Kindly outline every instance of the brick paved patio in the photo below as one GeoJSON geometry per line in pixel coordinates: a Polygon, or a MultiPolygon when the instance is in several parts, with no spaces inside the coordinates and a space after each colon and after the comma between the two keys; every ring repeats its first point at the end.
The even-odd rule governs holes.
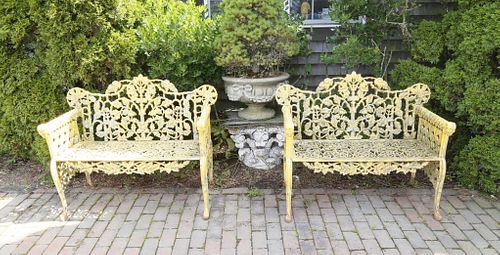
{"type": "Polygon", "coordinates": [[[58,196],[51,190],[41,190],[27,194],[0,193],[0,254],[74,254],[198,254],[397,254],[500,254],[500,203],[490,201],[468,190],[445,190],[442,203],[443,219],[441,223],[435,221],[430,214],[432,203],[431,190],[421,189],[398,190],[394,189],[352,191],[326,190],[297,190],[294,199],[294,223],[284,223],[284,205],[283,196],[270,190],[264,190],[265,196],[250,198],[246,195],[246,189],[230,189],[212,193],[211,219],[207,222],[201,218],[202,207],[199,190],[157,190],[73,189],[68,195],[71,217],[68,222],[62,222],[57,218],[60,211],[58,196]]]}

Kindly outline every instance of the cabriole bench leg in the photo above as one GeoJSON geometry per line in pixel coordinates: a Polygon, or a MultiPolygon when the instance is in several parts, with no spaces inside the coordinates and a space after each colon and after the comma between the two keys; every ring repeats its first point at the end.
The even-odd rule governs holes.
{"type": "Polygon", "coordinates": [[[292,161],[285,158],[284,163],[284,180],[285,186],[286,206],[286,214],[285,221],[289,224],[292,220],[292,184],[293,186],[292,179],[292,174],[293,176],[292,168],[293,164],[292,161]]]}
{"type": "Polygon", "coordinates": [[[51,160],[50,166],[50,170],[51,174],[53,180],[57,191],[60,198],[63,210],[61,215],[61,219],[64,221],[68,220],[68,216],[67,203],[65,198],[64,189],[58,173],[57,165],[57,161],[51,160]]]}
{"type": "Polygon", "coordinates": [[[209,160],[205,158],[200,159],[200,173],[202,189],[202,193],[204,202],[204,210],[203,217],[205,220],[209,218],[209,210],[210,212],[209,203],[209,199],[208,182],[209,160]]]}
{"type": "Polygon", "coordinates": [[[86,180],[88,185],[92,187],[93,187],[93,183],[91,177],[91,173],[89,172],[85,172],[86,180]]]}
{"type": "Polygon", "coordinates": [[[214,184],[213,167],[213,160],[211,157],[208,161],[208,168],[209,180],[210,184],[214,184]]]}
{"type": "Polygon", "coordinates": [[[410,180],[409,184],[412,186],[415,186],[416,182],[415,180],[416,176],[416,172],[411,172],[410,175],[410,180]]]}
{"type": "Polygon", "coordinates": [[[435,187],[434,202],[434,219],[438,221],[439,221],[443,218],[442,217],[439,211],[440,209],[440,201],[442,193],[442,188],[443,188],[446,171],[446,163],[445,159],[442,159],[439,164],[438,173],[438,177],[436,181],[435,187]]]}

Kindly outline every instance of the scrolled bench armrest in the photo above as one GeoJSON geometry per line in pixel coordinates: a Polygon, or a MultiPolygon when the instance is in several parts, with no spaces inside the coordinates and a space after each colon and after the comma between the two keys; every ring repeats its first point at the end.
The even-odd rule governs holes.
{"type": "Polygon", "coordinates": [[[449,136],[453,134],[456,128],[455,123],[447,121],[441,117],[422,106],[418,106],[416,109],[416,114],[419,118],[419,127],[417,133],[417,139],[425,143],[429,148],[438,153],[440,157],[444,160],[445,158],[447,145],[449,136]]]}
{"type": "Polygon", "coordinates": [[[203,106],[201,114],[196,123],[196,128],[198,132],[198,136],[200,148],[200,151],[203,157],[211,157],[212,151],[211,153],[212,147],[211,135],[210,120],[210,113],[211,109],[210,105],[207,104],[203,106]]]}
{"type": "Polygon", "coordinates": [[[416,111],[415,111],[417,116],[422,119],[426,120],[426,122],[436,127],[441,130],[448,136],[450,136],[455,132],[456,128],[456,124],[452,122],[450,122],[441,117],[422,106],[417,106],[416,111]]]}
{"type": "Polygon", "coordinates": [[[196,128],[200,134],[207,131],[210,133],[210,117],[211,105],[215,104],[218,96],[216,89],[210,85],[206,84],[199,87],[193,91],[193,98],[197,100],[194,101],[199,101],[203,103],[200,116],[196,122],[196,128]]]}
{"type": "Polygon", "coordinates": [[[81,116],[81,112],[78,109],[73,109],[44,124],[40,124],[37,128],[38,133],[44,138],[46,139],[49,149],[51,156],[53,156],[60,152],[60,150],[67,148],[79,142],[80,139],[77,120],[81,116]]]}

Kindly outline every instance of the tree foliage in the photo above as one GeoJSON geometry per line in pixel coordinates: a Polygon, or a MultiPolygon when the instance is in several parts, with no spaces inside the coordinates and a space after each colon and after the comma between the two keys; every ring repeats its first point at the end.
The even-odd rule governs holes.
{"type": "Polygon", "coordinates": [[[220,20],[220,33],[216,40],[218,55],[216,59],[217,64],[223,67],[229,75],[241,76],[260,77],[273,75],[284,62],[288,58],[298,53],[300,47],[294,26],[290,26],[286,12],[283,11],[283,0],[222,0],[221,7],[223,11],[220,20]]]}
{"type": "Polygon", "coordinates": [[[405,40],[410,38],[409,28],[410,24],[409,19],[410,10],[415,6],[412,0],[403,0],[370,1],[362,0],[338,0],[336,1],[331,1],[330,12],[331,19],[339,22],[341,25],[333,29],[334,34],[329,40],[334,46],[331,53],[323,54],[322,61],[328,64],[334,64],[343,63],[345,67],[349,69],[362,67],[369,67],[375,75],[385,77],[387,73],[388,66],[392,58],[393,46],[389,45],[386,40],[391,37],[401,37],[405,40]]]}
{"type": "Polygon", "coordinates": [[[206,83],[214,84],[218,82],[222,74],[221,68],[216,65],[214,59],[216,55],[215,38],[217,31],[217,21],[204,17],[205,7],[199,6],[192,0],[184,2],[177,0],[148,0],[145,5],[145,12],[143,16],[142,23],[137,30],[140,41],[140,50],[145,60],[149,75],[155,78],[167,78],[181,90],[191,90],[200,85],[206,83]]]}

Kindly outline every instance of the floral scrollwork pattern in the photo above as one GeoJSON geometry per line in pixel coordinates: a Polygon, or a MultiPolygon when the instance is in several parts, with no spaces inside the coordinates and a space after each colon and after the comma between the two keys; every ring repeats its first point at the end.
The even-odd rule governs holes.
{"type": "Polygon", "coordinates": [[[306,167],[314,171],[314,173],[321,173],[325,174],[330,173],[337,172],[343,175],[359,175],[357,174],[365,175],[369,174],[380,175],[386,175],[393,172],[406,174],[409,173],[413,173],[417,170],[422,169],[430,163],[428,162],[334,162],[330,163],[320,162],[302,162],[306,167]]]}
{"type": "Polygon", "coordinates": [[[173,172],[177,172],[188,165],[190,161],[146,161],[142,162],[130,161],[108,162],[103,161],[89,162],[76,162],[68,161],[66,162],[61,162],[59,166],[61,170],[61,176],[64,176],[63,183],[67,184],[73,175],[78,172],[87,173],[100,172],[111,175],[124,174],[150,174],[156,172],[156,171],[169,173],[173,172]]]}
{"type": "Polygon", "coordinates": [[[143,76],[138,76],[132,80],[116,81],[109,86],[105,94],[92,93],[80,88],[73,88],[68,93],[67,99],[70,106],[82,112],[82,136],[84,140],[120,141],[125,140],[170,140],[189,139],[198,134],[194,124],[200,116],[203,103],[210,105],[214,103],[217,97],[217,93],[213,87],[205,85],[191,92],[177,92],[176,88],[167,80],[151,80],[143,76]]]}
{"type": "Polygon", "coordinates": [[[440,188],[438,187],[440,171],[441,170],[438,164],[438,162],[430,162],[430,164],[424,167],[423,170],[423,171],[429,179],[429,180],[432,184],[434,188],[440,188]]]}
{"type": "Polygon", "coordinates": [[[295,135],[297,139],[354,139],[369,138],[374,139],[415,138],[415,106],[425,104],[430,99],[430,90],[426,85],[418,83],[404,90],[392,91],[384,80],[378,78],[364,77],[354,72],[344,78],[327,78],[318,87],[316,92],[304,91],[289,85],[280,86],[275,95],[279,104],[291,106],[292,117],[296,130],[295,135]]]}

